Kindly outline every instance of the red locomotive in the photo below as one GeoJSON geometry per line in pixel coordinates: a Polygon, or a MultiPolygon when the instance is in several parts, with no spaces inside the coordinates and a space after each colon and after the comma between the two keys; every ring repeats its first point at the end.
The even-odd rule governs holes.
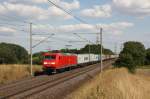
{"type": "Polygon", "coordinates": [[[43,67],[45,67],[43,69],[47,71],[48,69],[48,72],[54,72],[52,71],[56,72],[56,70],[64,69],[65,68],[75,66],[77,65],[77,56],[75,55],[69,54],[55,53],[44,53],[43,67]]]}

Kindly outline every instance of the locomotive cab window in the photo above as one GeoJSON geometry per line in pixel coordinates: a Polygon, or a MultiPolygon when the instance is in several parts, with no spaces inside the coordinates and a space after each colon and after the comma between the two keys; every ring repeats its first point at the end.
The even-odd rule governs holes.
{"type": "Polygon", "coordinates": [[[45,56],[45,59],[50,60],[55,60],[56,58],[56,56],[52,55],[54,56],[50,55],[52,56],[48,55],[50,56],[45,56]]]}

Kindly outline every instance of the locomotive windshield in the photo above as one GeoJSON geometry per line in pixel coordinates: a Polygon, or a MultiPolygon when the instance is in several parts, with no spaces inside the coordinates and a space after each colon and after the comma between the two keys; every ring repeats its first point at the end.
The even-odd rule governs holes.
{"type": "Polygon", "coordinates": [[[56,56],[52,55],[54,56],[50,55],[52,56],[48,55],[44,57],[46,58],[44,59],[51,60],[55,60],[56,58],[56,56]]]}

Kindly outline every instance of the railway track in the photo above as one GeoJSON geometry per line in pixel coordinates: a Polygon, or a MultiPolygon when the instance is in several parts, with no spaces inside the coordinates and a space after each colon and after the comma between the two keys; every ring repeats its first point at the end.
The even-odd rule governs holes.
{"type": "MultiPolygon", "coordinates": [[[[14,83],[10,84],[0,88],[0,99],[25,99],[32,96],[36,95],[41,92],[46,90],[51,89],[56,86],[69,80],[77,77],[84,74],[94,70],[97,70],[98,66],[98,64],[93,64],[95,65],[84,67],[85,68],[80,68],[70,71],[54,75],[48,76],[41,76],[29,79],[14,83]]],[[[113,62],[111,60],[109,63],[105,62],[104,64],[105,66],[113,62]]]]}

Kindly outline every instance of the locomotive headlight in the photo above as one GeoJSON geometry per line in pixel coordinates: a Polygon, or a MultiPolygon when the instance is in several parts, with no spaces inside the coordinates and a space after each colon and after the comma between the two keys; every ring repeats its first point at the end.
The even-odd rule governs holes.
{"type": "Polygon", "coordinates": [[[44,62],[45,65],[49,63],[45,62],[44,62]]]}
{"type": "Polygon", "coordinates": [[[52,62],[50,63],[54,65],[55,63],[56,62],[52,62]]]}

